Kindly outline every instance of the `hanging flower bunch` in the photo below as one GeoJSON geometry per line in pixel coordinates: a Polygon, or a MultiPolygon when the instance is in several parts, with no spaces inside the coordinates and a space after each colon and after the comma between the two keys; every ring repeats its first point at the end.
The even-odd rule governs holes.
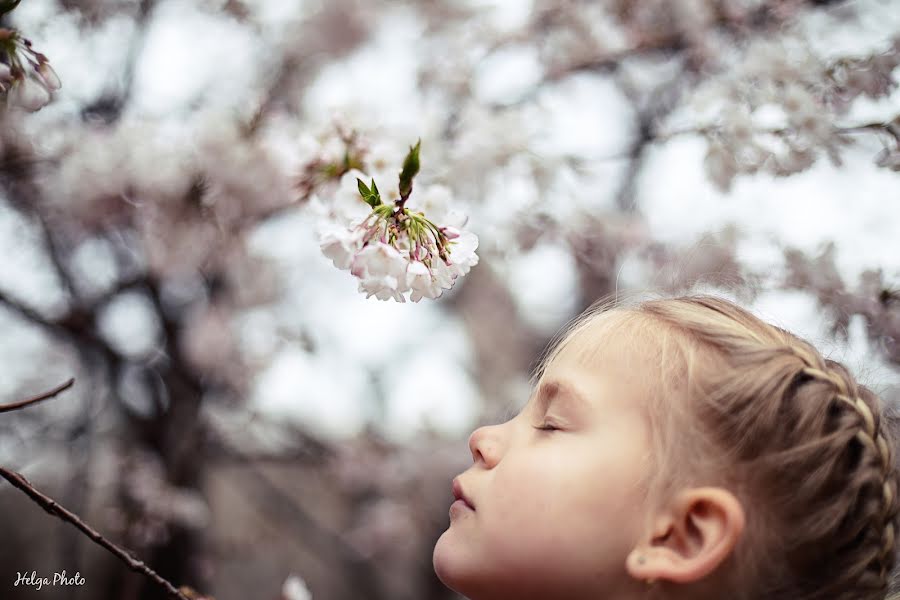
{"type": "MultiPolygon", "coordinates": [[[[419,154],[421,141],[409,149],[399,176],[398,198],[386,203],[374,180],[355,169],[343,175],[336,196],[346,196],[352,184],[355,202],[363,202],[370,208],[362,219],[348,227],[332,222],[321,230],[320,245],[323,253],[340,269],[348,270],[359,279],[359,289],[370,297],[401,302],[408,299],[416,303],[423,298],[437,298],[447,289],[451,288],[458,277],[467,273],[479,261],[475,251],[479,242],[475,234],[461,229],[462,224],[436,223],[422,211],[406,206],[413,189],[413,180],[420,168],[419,154]]],[[[435,199],[448,197],[449,193],[440,185],[422,191],[423,205],[440,204],[435,199]]]]}
{"type": "MultiPolygon", "coordinates": [[[[14,104],[34,113],[50,102],[52,93],[61,87],[60,81],[45,55],[33,49],[31,42],[14,29],[0,28],[0,97],[4,98],[7,105],[14,104]]],[[[0,16],[12,11],[18,4],[20,0],[0,0],[0,16]]]]}

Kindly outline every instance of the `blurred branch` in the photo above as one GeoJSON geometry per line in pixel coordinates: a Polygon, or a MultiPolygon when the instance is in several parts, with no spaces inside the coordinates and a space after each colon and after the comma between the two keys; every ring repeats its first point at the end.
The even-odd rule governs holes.
{"type": "Polygon", "coordinates": [[[54,270],[62,283],[67,294],[73,303],[78,303],[79,295],[74,283],[74,280],[66,264],[65,256],[72,254],[68,249],[61,247],[60,241],[55,237],[53,228],[45,216],[35,209],[32,214],[36,217],[40,225],[50,260],[54,270]]]}
{"type": "Polygon", "coordinates": [[[291,440],[283,447],[272,449],[257,449],[242,447],[234,442],[234,431],[228,431],[220,426],[211,426],[204,439],[202,449],[207,461],[231,464],[247,464],[278,463],[320,465],[334,456],[334,447],[318,438],[301,426],[289,423],[255,412],[249,421],[238,428],[245,436],[251,426],[265,427],[265,438],[291,440]]]}
{"type": "Polygon", "coordinates": [[[854,133],[872,131],[879,133],[887,133],[894,138],[894,140],[900,145],[900,115],[897,115],[890,120],[885,122],[873,122],[852,126],[836,128],[841,133],[854,133]]]}
{"type": "MultiPolygon", "coordinates": [[[[836,126],[833,131],[838,134],[846,134],[868,132],[887,133],[900,143],[900,115],[896,115],[891,119],[884,121],[875,121],[856,125],[836,126]]],[[[691,127],[664,132],[654,132],[651,140],[656,143],[668,141],[676,137],[687,135],[708,135],[717,131],[720,127],[713,125],[698,127],[691,127]]],[[[783,127],[781,128],[773,128],[757,129],[753,131],[753,135],[766,134],[782,136],[790,132],[792,128],[783,127]]]]}
{"type": "Polygon", "coordinates": [[[53,323],[47,318],[34,309],[7,295],[2,291],[0,291],[0,304],[7,306],[10,310],[29,322],[53,333],[57,333],[53,323]]]}
{"type": "Polygon", "coordinates": [[[142,273],[133,276],[120,279],[114,286],[97,297],[91,303],[92,311],[104,305],[121,293],[147,284],[149,277],[147,273],[142,273]]]}
{"type": "Polygon", "coordinates": [[[319,543],[312,543],[313,547],[330,547],[335,550],[346,569],[358,583],[358,587],[365,591],[365,597],[371,600],[381,600],[385,594],[379,589],[375,568],[358,550],[344,540],[340,534],[331,530],[320,522],[303,507],[280,486],[273,481],[259,467],[249,466],[248,471],[249,478],[255,481],[257,485],[250,486],[251,490],[256,491],[255,497],[267,505],[267,513],[272,514],[282,513],[289,515],[285,522],[298,528],[301,539],[315,539],[319,543]]]}
{"type": "Polygon", "coordinates": [[[643,56],[657,52],[668,52],[675,54],[685,49],[685,43],[677,35],[669,38],[655,40],[651,43],[647,43],[574,62],[568,65],[551,69],[542,83],[557,81],[571,75],[584,72],[595,73],[609,72],[617,70],[622,62],[631,58],[643,56]]]}
{"type": "Polygon", "coordinates": [[[835,245],[832,241],[817,256],[810,256],[795,248],[785,248],[786,276],[782,283],[783,289],[802,289],[814,294],[820,306],[829,310],[833,321],[832,332],[846,338],[851,318],[855,315],[861,316],[864,320],[868,338],[877,345],[891,365],[900,367],[900,295],[896,283],[887,281],[881,270],[867,270],[861,274],[856,289],[850,289],[839,272],[835,260],[835,245]]]}
{"type": "Polygon", "coordinates": [[[633,212],[636,208],[635,198],[638,178],[643,169],[646,157],[646,151],[649,145],[654,141],[650,130],[650,119],[645,115],[640,115],[638,119],[638,134],[629,149],[627,155],[628,163],[620,186],[616,194],[616,203],[618,208],[624,212],[633,212]]]}
{"type": "MultiPolygon", "coordinates": [[[[163,578],[141,561],[135,558],[127,552],[107,539],[88,525],[76,515],[63,507],[54,500],[34,488],[28,480],[19,473],[0,467],[0,475],[12,485],[24,493],[48,513],[61,519],[73,525],[90,539],[116,556],[124,562],[133,570],[146,576],[162,587],[170,597],[180,600],[191,600],[163,578]]],[[[0,413],[18,410],[39,402],[50,399],[73,386],[76,379],[72,378],[64,383],[49,391],[27,399],[8,404],[0,405],[0,413]]]]}
{"type": "Polygon", "coordinates": [[[123,92],[120,101],[120,106],[125,107],[133,94],[135,74],[138,61],[145,44],[149,22],[157,4],[156,0],[141,0],[135,19],[137,34],[132,37],[128,47],[125,65],[123,92]]]}
{"type": "Polygon", "coordinates": [[[301,449],[293,449],[283,452],[253,453],[245,453],[221,447],[221,450],[206,449],[208,461],[212,463],[220,463],[236,465],[269,464],[286,464],[294,466],[301,464],[308,464],[317,465],[322,461],[314,460],[309,451],[301,449]]]}
{"type": "Polygon", "coordinates": [[[654,123],[658,122],[675,109],[678,96],[680,78],[676,78],[666,84],[661,85],[644,101],[641,92],[629,79],[620,73],[616,80],[619,87],[630,101],[637,107],[636,116],[637,133],[628,151],[628,163],[616,196],[616,203],[619,209],[627,213],[634,212],[636,208],[636,196],[638,179],[644,168],[648,150],[654,142],[654,123]]]}
{"type": "Polygon", "coordinates": [[[70,250],[63,247],[58,236],[59,231],[41,210],[42,201],[40,188],[32,181],[36,173],[35,165],[40,164],[41,160],[31,160],[18,151],[12,150],[5,153],[0,160],[0,184],[10,206],[14,208],[26,219],[37,221],[51,265],[72,304],[77,303],[79,298],[73,278],[66,265],[66,256],[70,250]]]}
{"type": "Polygon", "coordinates": [[[70,512],[61,506],[55,501],[34,488],[21,474],[0,467],[0,475],[25,494],[48,513],[61,519],[73,525],[93,541],[113,554],[128,565],[131,569],[146,576],[164,589],[170,597],[180,600],[190,600],[190,598],[178,590],[168,581],[154,571],[143,562],[135,558],[126,551],[108,540],[95,530],[82,521],[78,516],[70,512]]]}
{"type": "Polygon", "coordinates": [[[90,104],[82,109],[82,118],[86,120],[99,118],[108,124],[112,124],[120,118],[133,93],[135,75],[137,64],[145,45],[148,27],[158,0],[141,0],[133,19],[135,27],[135,32],[128,44],[124,64],[124,70],[119,80],[121,87],[118,93],[104,93],[90,104]]]}
{"type": "Polygon", "coordinates": [[[70,378],[68,381],[47,392],[41,394],[28,399],[8,404],[4,404],[0,405],[0,413],[9,412],[21,409],[25,407],[51,398],[68,389],[73,385],[75,380],[74,378],[70,378]]]}
{"type": "MultiPolygon", "coordinates": [[[[584,57],[566,64],[552,66],[540,82],[524,98],[530,100],[548,83],[555,82],[577,73],[608,73],[617,71],[624,61],[639,57],[644,57],[658,53],[673,55],[688,53],[687,70],[698,71],[711,57],[701,59],[701,55],[690,55],[696,42],[687,31],[674,29],[649,37],[645,32],[633,46],[616,50],[598,51],[596,55],[584,57]]],[[[554,28],[570,29],[583,25],[580,15],[567,14],[577,3],[566,6],[548,8],[534,23],[527,36],[515,35],[502,39],[489,49],[489,54],[511,43],[519,43],[533,35],[545,36],[554,28]]],[[[724,11],[718,11],[707,25],[708,29],[723,28],[736,35],[747,34],[754,30],[763,30],[779,22],[764,3],[751,15],[741,18],[724,11]]]]}

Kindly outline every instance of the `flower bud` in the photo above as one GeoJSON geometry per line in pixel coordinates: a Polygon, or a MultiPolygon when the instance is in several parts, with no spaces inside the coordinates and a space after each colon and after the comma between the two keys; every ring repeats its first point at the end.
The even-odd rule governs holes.
{"type": "Polygon", "coordinates": [[[43,62],[38,67],[36,71],[42,80],[46,88],[50,91],[60,90],[61,86],[61,83],[57,75],[51,66],[47,62],[43,62]]]}
{"type": "Polygon", "coordinates": [[[452,240],[457,238],[460,236],[460,232],[457,228],[449,226],[439,228],[448,240],[452,240]]]}

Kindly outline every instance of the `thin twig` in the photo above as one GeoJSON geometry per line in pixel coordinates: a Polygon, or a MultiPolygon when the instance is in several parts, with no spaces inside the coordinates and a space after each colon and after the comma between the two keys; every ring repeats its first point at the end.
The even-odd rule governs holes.
{"type": "Polygon", "coordinates": [[[27,406],[49,399],[70,388],[75,382],[75,378],[70,378],[68,381],[47,392],[41,394],[28,399],[8,404],[0,405],[0,413],[10,412],[21,409],[27,406]]]}
{"type": "Polygon", "coordinates": [[[0,475],[25,494],[47,512],[73,525],[86,535],[93,541],[113,554],[128,565],[131,569],[146,576],[163,588],[170,597],[180,600],[191,600],[143,562],[135,558],[129,553],[108,540],[81,520],[79,517],[65,509],[52,499],[37,490],[19,473],[0,467],[0,475]]]}
{"type": "MultiPolygon", "coordinates": [[[[894,123],[900,119],[900,114],[891,121],[879,121],[849,126],[834,126],[834,132],[841,134],[846,134],[866,132],[883,132],[893,136],[900,144],[900,128],[894,123]]],[[[673,138],[686,135],[708,135],[722,128],[714,125],[697,127],[690,127],[663,132],[654,132],[652,140],[657,143],[668,141],[673,138]]],[[[766,134],[782,136],[790,132],[792,128],[786,127],[779,128],[754,129],[753,134],[766,134]]]]}
{"type": "Polygon", "coordinates": [[[892,136],[896,142],[900,145],[900,114],[889,121],[867,123],[859,125],[839,128],[842,133],[852,133],[869,131],[873,131],[886,133],[892,136]]]}

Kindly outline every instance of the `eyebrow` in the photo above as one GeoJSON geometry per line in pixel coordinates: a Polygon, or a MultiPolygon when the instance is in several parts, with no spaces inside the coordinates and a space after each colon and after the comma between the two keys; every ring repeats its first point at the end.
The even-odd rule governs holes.
{"type": "Polygon", "coordinates": [[[589,405],[587,398],[581,393],[574,386],[559,380],[550,380],[540,384],[536,397],[537,409],[541,412],[545,412],[552,404],[558,400],[577,409],[586,409],[589,405]]]}

